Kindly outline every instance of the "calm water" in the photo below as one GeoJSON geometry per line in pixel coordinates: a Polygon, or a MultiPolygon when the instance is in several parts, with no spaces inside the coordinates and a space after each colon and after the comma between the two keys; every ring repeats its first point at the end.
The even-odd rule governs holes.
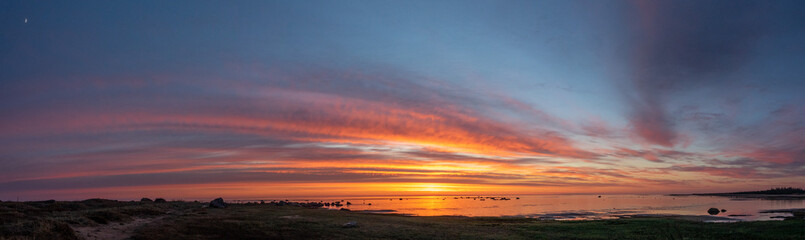
{"type": "MultiPolygon", "coordinates": [[[[392,210],[396,213],[424,216],[458,215],[465,216],[513,216],[558,219],[562,220],[581,219],[599,219],[616,218],[621,215],[652,214],[707,215],[707,209],[714,207],[728,211],[717,215],[737,219],[754,221],[761,220],[777,220],[772,216],[785,216],[785,213],[758,213],[764,210],[799,208],[805,208],[805,200],[781,200],[739,199],[723,197],[699,196],[632,195],[602,195],[600,199],[595,195],[522,195],[520,196],[506,196],[512,200],[498,200],[486,199],[481,202],[480,198],[455,196],[430,196],[393,198],[387,197],[359,197],[308,199],[289,199],[293,201],[337,201],[344,200],[353,203],[348,208],[354,211],[366,210],[382,212],[392,210]],[[729,215],[750,215],[748,216],[727,216],[729,215]]],[[[329,207],[334,210],[339,207],[329,207]]]]}

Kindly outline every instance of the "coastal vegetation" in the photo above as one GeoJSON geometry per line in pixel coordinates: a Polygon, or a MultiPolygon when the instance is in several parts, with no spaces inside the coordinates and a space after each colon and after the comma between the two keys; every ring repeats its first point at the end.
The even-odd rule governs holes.
{"type": "Polygon", "coordinates": [[[805,190],[801,189],[802,188],[785,187],[782,187],[778,188],[773,188],[768,190],[756,191],[736,192],[730,194],[805,194],[805,190]]]}
{"type": "Polygon", "coordinates": [[[21,202],[0,202],[0,239],[223,239],[477,239],[801,239],[805,237],[805,220],[799,219],[779,221],[722,223],[707,223],[683,218],[648,216],[638,216],[622,219],[587,221],[561,221],[508,217],[463,217],[457,216],[423,217],[313,208],[303,204],[293,203],[280,204],[264,203],[227,204],[220,207],[213,207],[208,203],[176,201],[155,202],[151,201],[121,201],[98,199],[91,199],[83,201],[64,202],[58,201],[21,202]]]}
{"type": "Polygon", "coordinates": [[[766,190],[754,191],[733,192],[723,193],[708,193],[686,194],[670,194],[673,196],[684,196],[688,195],[709,196],[736,197],[734,198],[757,198],[769,200],[801,200],[805,199],[805,190],[800,188],[786,187],[782,187],[778,188],[774,188],[766,190]]]}

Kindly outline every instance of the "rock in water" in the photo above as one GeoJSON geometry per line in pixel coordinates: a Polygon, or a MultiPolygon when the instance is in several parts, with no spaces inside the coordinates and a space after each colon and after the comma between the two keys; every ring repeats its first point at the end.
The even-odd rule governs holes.
{"type": "Polygon", "coordinates": [[[805,219],[805,210],[799,209],[795,210],[793,210],[792,213],[793,217],[791,218],[798,219],[805,219]]]}
{"type": "Polygon", "coordinates": [[[720,213],[720,210],[717,208],[711,208],[706,211],[711,215],[716,215],[720,213]]]}
{"type": "Polygon", "coordinates": [[[166,203],[167,201],[165,199],[161,198],[157,198],[153,201],[156,203],[166,203]]]}
{"type": "Polygon", "coordinates": [[[353,221],[346,223],[343,225],[341,226],[344,228],[354,228],[358,227],[358,226],[357,222],[353,221]]]}
{"type": "Polygon", "coordinates": [[[222,198],[216,198],[210,202],[209,207],[216,208],[225,208],[226,206],[226,204],[222,198]]]}
{"type": "Polygon", "coordinates": [[[719,210],[723,213],[727,211],[728,210],[723,209],[719,210]]]}

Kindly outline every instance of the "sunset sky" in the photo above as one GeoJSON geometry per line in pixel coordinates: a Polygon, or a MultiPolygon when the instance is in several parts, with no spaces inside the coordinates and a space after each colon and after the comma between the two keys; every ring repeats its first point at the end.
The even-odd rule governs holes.
{"type": "Polygon", "coordinates": [[[11,1],[0,1],[0,200],[166,197],[171,199],[242,198],[313,196],[516,194],[588,193],[593,194],[719,192],[805,185],[805,1],[790,1],[345,1],[11,1]]]}

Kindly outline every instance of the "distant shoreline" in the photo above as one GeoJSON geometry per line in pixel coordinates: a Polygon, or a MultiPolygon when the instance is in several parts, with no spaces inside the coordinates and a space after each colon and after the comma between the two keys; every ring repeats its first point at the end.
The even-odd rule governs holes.
{"type": "Polygon", "coordinates": [[[774,188],[766,190],[756,191],[735,192],[725,193],[704,193],[682,194],[669,194],[669,196],[718,196],[722,197],[745,198],[763,199],[770,200],[800,200],[805,199],[805,190],[800,188],[786,187],[784,188],[774,188]]]}
{"type": "Polygon", "coordinates": [[[805,194],[754,194],[732,193],[695,193],[691,194],[670,194],[667,196],[715,196],[722,197],[739,198],[753,199],[776,200],[805,200],[805,194]]]}

